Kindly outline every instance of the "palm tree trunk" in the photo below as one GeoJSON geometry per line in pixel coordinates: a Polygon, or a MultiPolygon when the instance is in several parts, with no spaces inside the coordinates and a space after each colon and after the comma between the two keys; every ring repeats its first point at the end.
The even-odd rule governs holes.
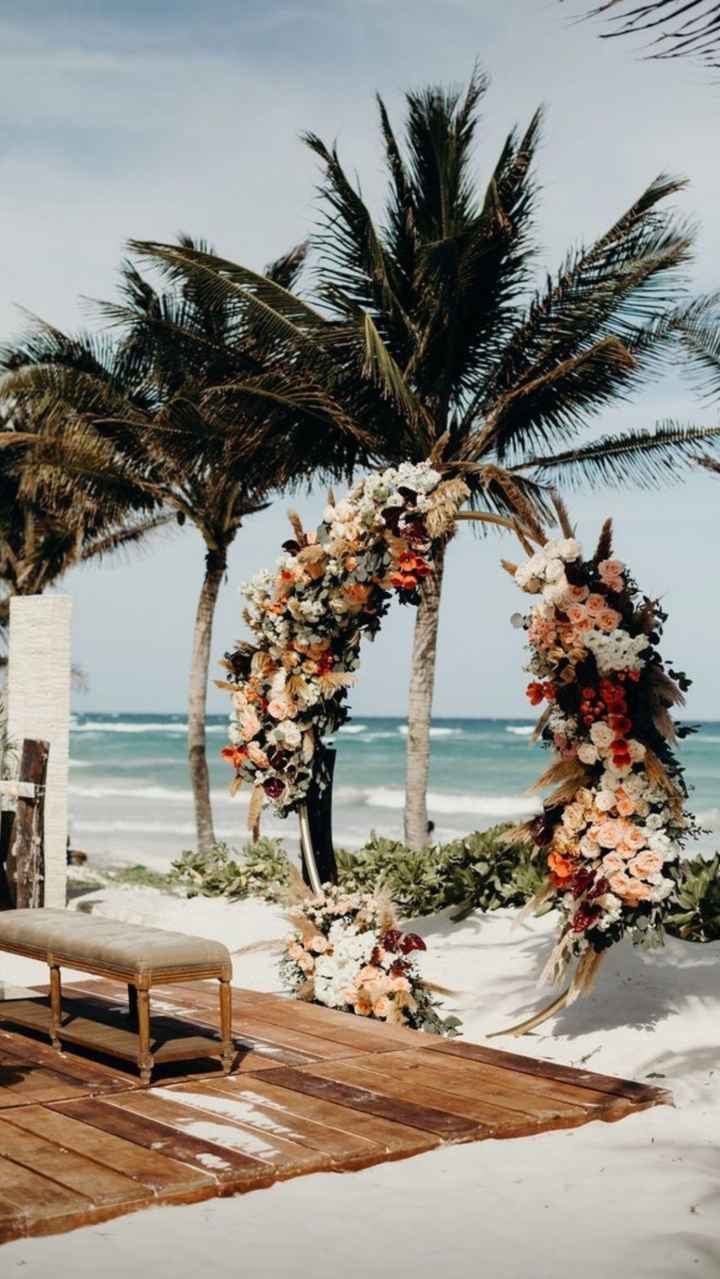
{"type": "Polygon", "coordinates": [[[206,570],[196,612],[188,701],[188,750],[190,778],[194,803],[198,850],[205,853],[215,842],[210,796],[210,787],[206,748],[206,729],[205,725],[208,678],[213,622],[219,592],[226,567],[226,553],[209,549],[206,554],[206,570]]]}
{"type": "Polygon", "coordinates": [[[406,761],[405,816],[404,824],[405,842],[410,848],[419,849],[429,844],[427,805],[427,790],[430,754],[430,731],[436,660],[439,613],[446,547],[443,542],[435,553],[433,573],[424,580],[416,616],[409,697],[406,761]]]}

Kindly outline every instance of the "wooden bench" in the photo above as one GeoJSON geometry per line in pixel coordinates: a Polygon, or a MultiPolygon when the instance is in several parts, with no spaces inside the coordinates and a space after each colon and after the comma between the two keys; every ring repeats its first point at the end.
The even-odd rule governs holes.
{"type": "MultiPolygon", "coordinates": [[[[150,1035],[150,989],[156,985],[210,979],[219,980],[221,1039],[181,1039],[173,1048],[172,1059],[188,1056],[220,1056],[227,1074],[233,1062],[231,991],[232,964],[228,949],[219,942],[153,928],[128,924],[67,910],[46,908],[0,911],[0,950],[47,962],[50,970],[50,1010],[49,1033],[53,1046],[59,1050],[63,1039],[95,1048],[99,1046],[98,1036],[89,1037],[71,1023],[63,1023],[60,968],[65,967],[127,983],[130,1023],[134,1033],[130,1038],[108,1035],[102,1042],[102,1051],[135,1059],[144,1085],[149,1084],[155,1062],[150,1035]]],[[[0,1019],[16,1022],[20,1016],[10,1001],[5,1007],[0,1001],[0,1019]]]]}

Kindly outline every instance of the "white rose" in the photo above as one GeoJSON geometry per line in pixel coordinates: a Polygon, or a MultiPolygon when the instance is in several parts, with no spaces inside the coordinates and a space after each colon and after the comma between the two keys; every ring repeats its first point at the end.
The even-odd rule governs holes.
{"type": "Polygon", "coordinates": [[[615,801],[615,796],[613,792],[609,790],[602,790],[595,796],[595,805],[598,810],[602,812],[608,812],[614,807],[615,801]]]}
{"type": "Polygon", "coordinates": [[[562,580],[566,581],[564,566],[561,560],[557,559],[549,559],[546,563],[544,575],[546,582],[550,583],[562,580]]]}
{"type": "Polygon", "coordinates": [[[614,739],[614,734],[609,725],[601,721],[596,721],[590,728],[590,737],[595,746],[601,749],[609,747],[614,739]]]}
{"type": "Polygon", "coordinates": [[[577,749],[577,755],[581,762],[587,765],[595,764],[599,758],[597,749],[592,743],[582,743],[577,749]]]}
{"type": "Polygon", "coordinates": [[[558,541],[557,553],[562,560],[569,562],[577,560],[581,554],[581,547],[575,538],[567,538],[558,541]]]}

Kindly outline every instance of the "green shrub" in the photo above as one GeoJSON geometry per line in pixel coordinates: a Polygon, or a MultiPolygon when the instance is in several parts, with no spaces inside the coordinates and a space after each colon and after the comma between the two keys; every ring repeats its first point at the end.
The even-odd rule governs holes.
{"type": "Polygon", "coordinates": [[[340,880],[349,891],[372,891],[382,885],[387,888],[400,911],[406,916],[430,914],[449,907],[456,908],[453,918],[459,919],[476,909],[484,911],[523,905],[542,884],[542,875],[525,848],[504,844],[503,837],[509,826],[502,825],[483,832],[476,832],[449,843],[415,851],[398,842],[379,837],[373,832],[366,846],[357,852],[339,850],[337,854],[340,880]]]}
{"type": "Polygon", "coordinates": [[[230,849],[226,843],[218,842],[206,853],[185,850],[173,864],[173,880],[189,896],[225,896],[236,899],[253,896],[274,902],[289,882],[291,872],[289,860],[280,840],[263,837],[254,843],[248,843],[240,852],[230,849]]]}
{"type": "Polygon", "coordinates": [[[701,855],[678,863],[674,870],[674,876],[677,886],[678,908],[666,916],[665,929],[669,934],[694,942],[707,942],[720,940],[720,853],[716,853],[710,861],[701,855]]]}

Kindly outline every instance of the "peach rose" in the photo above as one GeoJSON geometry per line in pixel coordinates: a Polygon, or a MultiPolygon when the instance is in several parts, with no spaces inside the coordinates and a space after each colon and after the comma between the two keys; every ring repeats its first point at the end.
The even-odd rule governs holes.
{"type": "Polygon", "coordinates": [[[272,717],[278,720],[284,720],[294,717],[297,713],[297,708],[293,706],[289,699],[284,696],[275,696],[268,704],[267,710],[272,717]]]}
{"type": "Polygon", "coordinates": [[[660,854],[650,850],[644,850],[636,855],[629,863],[629,870],[631,874],[639,878],[643,878],[657,873],[661,871],[664,863],[662,856],[660,854]]]}
{"type": "Polygon", "coordinates": [[[611,876],[625,872],[625,863],[621,855],[616,851],[607,854],[602,861],[602,869],[606,876],[611,876]]]}
{"type": "Polygon", "coordinates": [[[247,752],[250,759],[259,769],[266,769],[269,767],[269,760],[265,753],[255,741],[250,741],[247,748],[247,752]]]}
{"type": "Polygon", "coordinates": [[[635,805],[633,801],[621,787],[617,789],[615,803],[618,814],[622,817],[631,817],[635,811],[635,805]]]}
{"type": "Polygon", "coordinates": [[[369,1016],[373,1010],[372,1005],[365,997],[361,996],[354,1001],[354,1010],[357,1015],[362,1016],[369,1016]]]}
{"type": "Polygon", "coordinates": [[[629,886],[626,892],[626,896],[631,904],[641,900],[649,900],[652,896],[652,889],[650,885],[639,879],[633,879],[629,881],[629,886]]]}
{"type": "Polygon", "coordinates": [[[567,615],[570,621],[573,625],[577,625],[583,621],[584,621],[587,615],[585,608],[579,604],[574,604],[567,610],[567,615]]]}
{"type": "Polygon", "coordinates": [[[624,841],[633,852],[638,852],[645,846],[646,838],[644,834],[635,826],[630,822],[625,819],[625,829],[623,837],[624,841]]]}
{"type": "Polygon", "coordinates": [[[633,882],[625,873],[620,872],[609,877],[609,885],[612,892],[622,898],[626,898],[633,882]]]}
{"type": "Polygon", "coordinates": [[[572,832],[576,832],[584,825],[586,820],[582,805],[575,803],[570,803],[565,807],[562,818],[562,822],[568,831],[572,832]]]}
{"type": "Polygon", "coordinates": [[[244,740],[247,742],[259,732],[261,726],[259,718],[255,711],[251,707],[239,717],[239,727],[244,740]]]}
{"type": "Polygon", "coordinates": [[[589,592],[589,588],[585,586],[577,586],[573,585],[568,588],[568,595],[575,603],[583,603],[588,598],[589,592]]]}
{"type": "Polygon", "coordinates": [[[596,834],[598,842],[602,848],[615,849],[624,837],[624,830],[623,823],[617,819],[607,819],[599,825],[596,834]]]}
{"type": "Polygon", "coordinates": [[[600,577],[604,580],[607,578],[616,579],[622,576],[625,569],[625,564],[621,561],[617,559],[608,559],[598,563],[598,570],[600,577]]]}
{"type": "Polygon", "coordinates": [[[610,608],[605,608],[597,614],[597,624],[604,630],[610,632],[616,628],[621,619],[621,615],[617,611],[610,608]]]}
{"type": "Polygon", "coordinates": [[[386,996],[382,996],[374,1003],[372,1010],[375,1017],[382,1018],[386,1018],[390,1012],[392,1007],[391,1002],[386,996]]]}
{"type": "Polygon", "coordinates": [[[607,790],[601,790],[597,795],[595,799],[595,807],[601,813],[609,813],[615,806],[616,801],[614,792],[607,790]]]}
{"type": "Polygon", "coordinates": [[[605,597],[599,594],[590,594],[587,599],[586,604],[587,613],[592,617],[597,617],[607,607],[605,597]]]}

